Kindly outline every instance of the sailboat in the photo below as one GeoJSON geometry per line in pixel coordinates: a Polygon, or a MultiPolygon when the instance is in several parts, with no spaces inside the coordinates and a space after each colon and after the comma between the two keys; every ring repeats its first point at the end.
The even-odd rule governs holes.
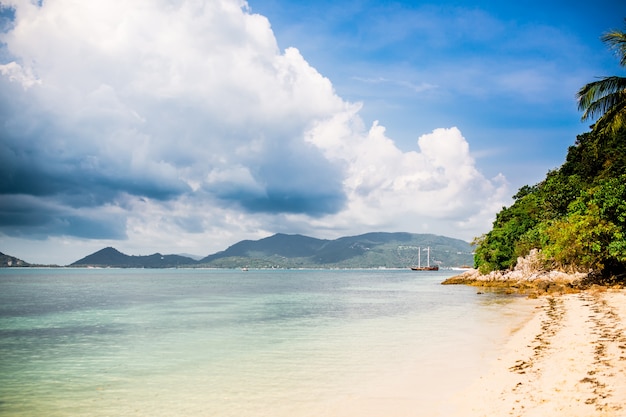
{"type": "Polygon", "coordinates": [[[427,266],[421,266],[421,248],[418,247],[418,266],[410,266],[411,270],[418,271],[438,271],[440,266],[436,265],[431,266],[430,263],[430,247],[427,247],[427,266]]]}

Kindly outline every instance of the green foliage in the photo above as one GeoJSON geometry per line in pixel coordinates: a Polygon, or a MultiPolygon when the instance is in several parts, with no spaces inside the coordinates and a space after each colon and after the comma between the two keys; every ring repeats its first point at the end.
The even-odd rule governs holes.
{"type": "Polygon", "coordinates": [[[483,272],[508,269],[514,266],[518,257],[526,255],[532,248],[540,248],[546,261],[555,267],[585,271],[592,269],[611,274],[626,271],[626,174],[622,174],[626,166],[626,144],[625,130],[612,135],[605,133],[589,133],[579,136],[576,144],[569,149],[566,161],[560,169],[548,173],[544,181],[534,186],[523,186],[514,197],[514,204],[498,213],[490,232],[476,240],[475,266],[483,272]]]}
{"type": "Polygon", "coordinates": [[[502,209],[497,215],[492,231],[483,237],[478,243],[475,259],[475,266],[482,272],[507,269],[513,267],[518,256],[523,255],[530,242],[535,240],[530,232],[541,220],[545,212],[539,195],[539,188],[525,186],[513,197],[517,200],[511,207],[502,209]]]}
{"type": "Polygon", "coordinates": [[[575,269],[583,271],[590,269],[600,269],[604,267],[603,261],[608,255],[607,249],[612,237],[617,231],[614,225],[601,219],[593,211],[588,214],[573,213],[564,220],[558,220],[546,228],[545,232],[549,241],[543,248],[544,256],[554,261],[556,266],[561,267],[575,265],[575,269]]]}
{"type": "Polygon", "coordinates": [[[626,174],[615,178],[598,180],[596,185],[586,190],[571,204],[568,215],[562,219],[553,222],[545,231],[547,240],[543,254],[552,259],[559,265],[576,265],[581,269],[604,269],[609,265],[617,265],[626,263],[626,236],[624,232],[626,225],[626,174]]]}

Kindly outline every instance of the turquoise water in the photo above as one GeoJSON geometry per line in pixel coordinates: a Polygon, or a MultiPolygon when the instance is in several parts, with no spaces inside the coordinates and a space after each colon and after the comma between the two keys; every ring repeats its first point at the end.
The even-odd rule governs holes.
{"type": "Polygon", "coordinates": [[[474,377],[512,327],[517,326],[529,310],[513,298],[492,294],[477,294],[473,287],[438,285],[454,271],[422,272],[399,270],[282,270],[238,271],[234,270],[0,269],[0,415],[9,416],[337,416],[393,415],[389,408],[407,406],[404,415],[435,415],[435,406],[445,399],[445,393],[461,387],[474,377]]]}

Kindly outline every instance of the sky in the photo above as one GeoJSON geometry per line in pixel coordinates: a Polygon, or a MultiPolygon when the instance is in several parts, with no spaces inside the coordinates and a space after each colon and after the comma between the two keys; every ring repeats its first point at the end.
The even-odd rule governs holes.
{"type": "Polygon", "coordinates": [[[66,265],[109,245],[130,255],[165,254],[211,255],[243,239],[258,239],[282,232],[329,239],[375,231],[429,233],[469,240],[488,232],[498,210],[510,204],[519,187],[539,183],[548,171],[559,167],[577,135],[589,131],[589,122],[581,122],[575,99],[576,90],[598,77],[625,73],[614,53],[599,38],[609,29],[625,29],[626,2],[599,0],[592,3],[574,0],[510,2],[479,1],[267,0],[0,0],[0,251],[33,263],[66,265]]]}

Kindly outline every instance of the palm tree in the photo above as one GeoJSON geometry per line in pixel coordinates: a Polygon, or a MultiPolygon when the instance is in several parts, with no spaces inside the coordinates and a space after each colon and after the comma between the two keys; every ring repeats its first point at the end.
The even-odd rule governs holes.
{"type": "MultiPolygon", "coordinates": [[[[626,77],[610,76],[588,84],[581,88],[577,94],[578,104],[578,109],[584,112],[581,119],[585,120],[598,118],[592,128],[594,132],[603,133],[614,133],[626,125],[626,77]]],[[[604,34],[600,39],[615,50],[620,59],[620,65],[626,68],[626,32],[614,30],[604,34]]]]}

